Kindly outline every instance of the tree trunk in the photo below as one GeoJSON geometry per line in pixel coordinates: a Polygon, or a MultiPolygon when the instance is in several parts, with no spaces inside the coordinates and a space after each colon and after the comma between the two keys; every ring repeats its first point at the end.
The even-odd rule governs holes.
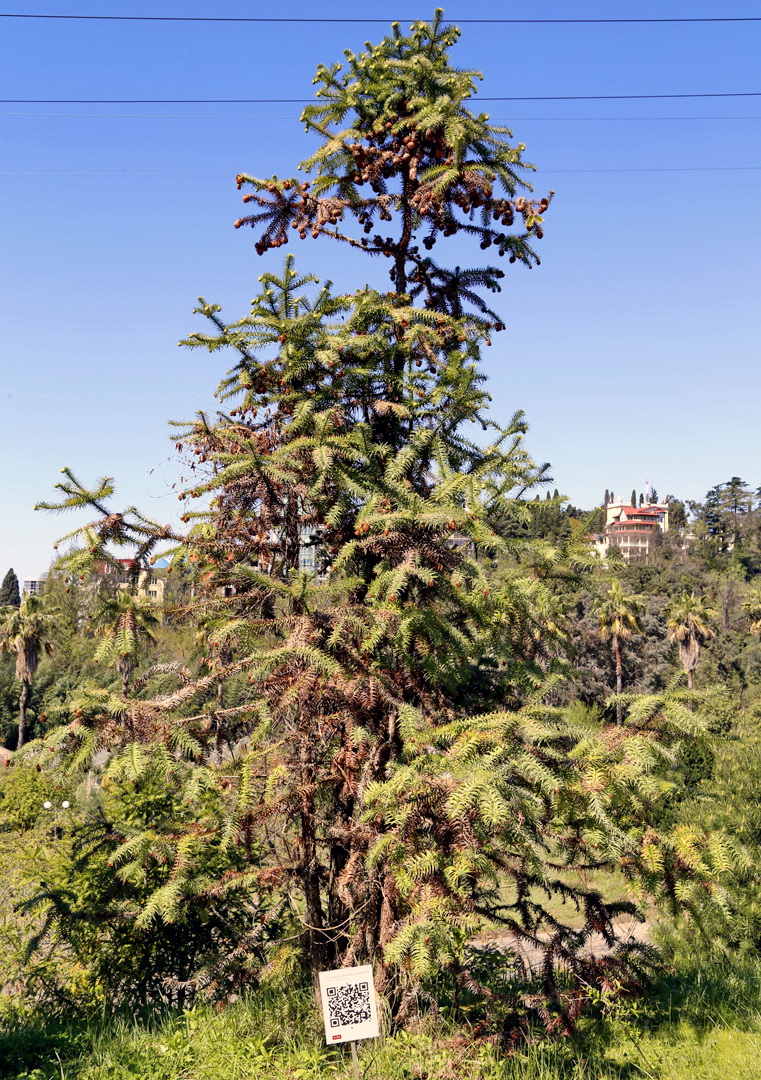
{"type": "Polygon", "coordinates": [[[213,755],[213,761],[217,764],[221,763],[223,759],[223,748],[225,740],[225,730],[221,715],[224,704],[224,681],[221,677],[217,682],[216,699],[216,715],[214,719],[215,737],[215,741],[213,755]]]}
{"type": "Polygon", "coordinates": [[[680,654],[680,658],[687,677],[687,683],[689,691],[694,689],[694,673],[698,666],[700,654],[700,643],[696,637],[690,636],[684,641],[680,643],[679,650],[680,654]]]}
{"type": "MultiPolygon", "coordinates": [[[[326,890],[328,924],[333,940],[332,955],[337,958],[343,954],[348,945],[349,940],[348,909],[339,895],[338,884],[340,877],[348,862],[350,852],[347,838],[332,842],[330,849],[326,890]]],[[[335,830],[346,835],[353,810],[353,800],[340,800],[335,810],[334,825],[335,830]]]]}
{"type": "Polygon", "coordinates": [[[128,698],[130,679],[133,668],[133,663],[131,657],[127,656],[119,657],[117,664],[117,670],[121,677],[121,694],[123,701],[128,698]]]}
{"type": "Polygon", "coordinates": [[[26,681],[22,681],[22,687],[19,702],[18,737],[17,742],[17,750],[21,748],[24,743],[26,734],[26,711],[29,694],[29,685],[26,681]]]}
{"type": "MultiPolygon", "coordinates": [[[[615,656],[616,672],[616,694],[620,696],[622,692],[623,673],[622,664],[622,657],[620,643],[618,636],[614,635],[613,640],[613,644],[615,656]]],[[[616,722],[618,726],[622,726],[622,706],[619,699],[616,704],[616,722]]]]}
{"type": "Polygon", "coordinates": [[[300,736],[299,756],[300,778],[301,857],[297,878],[301,883],[305,901],[306,931],[305,935],[315,994],[318,995],[318,972],[326,968],[326,937],[320,885],[320,870],[316,839],[316,816],[314,800],[315,784],[315,771],[310,734],[303,731],[300,736]]]}

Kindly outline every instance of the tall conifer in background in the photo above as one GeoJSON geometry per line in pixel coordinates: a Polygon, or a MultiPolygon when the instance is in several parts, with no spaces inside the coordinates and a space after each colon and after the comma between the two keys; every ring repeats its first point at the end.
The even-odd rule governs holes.
{"type": "Polygon", "coordinates": [[[0,607],[8,606],[17,608],[20,606],[21,600],[18,578],[12,567],[7,572],[0,586],[0,607]]]}

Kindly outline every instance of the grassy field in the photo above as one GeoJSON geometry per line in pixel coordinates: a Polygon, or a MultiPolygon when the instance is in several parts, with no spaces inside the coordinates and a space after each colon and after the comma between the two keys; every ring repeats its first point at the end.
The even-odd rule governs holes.
{"type": "MultiPolygon", "coordinates": [[[[473,1039],[467,1030],[448,1030],[428,1016],[415,1029],[360,1045],[360,1068],[364,1080],[636,1080],[758,1080],[761,1075],[761,962],[740,965],[694,969],[685,975],[663,979],[649,1003],[646,1014],[635,1018],[624,1015],[589,1023],[576,1039],[537,1045],[513,1056],[501,1056],[494,1045],[473,1039]]],[[[351,1062],[347,1049],[325,1048],[308,993],[283,996],[262,995],[234,1003],[223,1010],[201,1006],[183,1013],[146,1018],[106,1017],[88,1023],[57,1025],[37,1021],[7,1026],[0,1036],[0,1076],[17,1080],[301,1080],[308,1078],[350,1078],[351,1062]]]]}

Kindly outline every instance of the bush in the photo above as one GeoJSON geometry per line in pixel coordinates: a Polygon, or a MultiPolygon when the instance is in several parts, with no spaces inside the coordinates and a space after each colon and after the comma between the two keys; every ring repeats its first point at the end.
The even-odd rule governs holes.
{"type": "Polygon", "coordinates": [[[677,822],[725,838],[726,850],[723,881],[704,893],[704,902],[686,916],[664,920],[659,929],[659,938],[673,961],[679,965],[692,963],[696,957],[706,959],[749,953],[754,955],[761,946],[761,805],[757,799],[761,786],[761,726],[756,718],[747,714],[734,716],[735,735],[714,741],[714,751],[707,755],[699,744],[687,744],[681,752],[693,781],[689,795],[675,809],[677,822]]]}
{"type": "MultiPolygon", "coordinates": [[[[82,1002],[105,1001],[136,1004],[183,1003],[199,992],[219,998],[256,981],[256,972],[265,962],[265,946],[278,924],[276,913],[260,906],[267,889],[257,889],[259,849],[226,844],[219,828],[220,800],[218,792],[187,790],[188,770],[172,758],[170,778],[162,768],[141,761],[135,774],[116,759],[101,784],[57,844],[48,846],[45,874],[31,865],[22,911],[38,918],[31,948],[44,943],[47,955],[60,955],[63,972],[75,960],[87,984],[79,989],[82,1002]],[[245,959],[237,954],[244,945],[245,959]]],[[[40,988],[29,986],[29,993],[38,1002],[40,988]]]]}
{"type": "Polygon", "coordinates": [[[66,797],[60,784],[53,781],[48,773],[42,771],[39,765],[14,762],[0,772],[0,831],[7,832],[25,831],[33,827],[38,820],[46,815],[47,811],[43,808],[44,801],[62,801],[66,797]]]}

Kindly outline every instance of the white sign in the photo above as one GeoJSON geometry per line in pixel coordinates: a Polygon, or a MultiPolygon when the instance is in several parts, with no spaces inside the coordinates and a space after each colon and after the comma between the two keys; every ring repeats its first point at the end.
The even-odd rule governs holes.
{"type": "Polygon", "coordinates": [[[377,1005],[374,987],[372,964],[338,969],[319,973],[319,979],[326,1040],[328,1044],[363,1040],[379,1036],[377,1005]]]}

